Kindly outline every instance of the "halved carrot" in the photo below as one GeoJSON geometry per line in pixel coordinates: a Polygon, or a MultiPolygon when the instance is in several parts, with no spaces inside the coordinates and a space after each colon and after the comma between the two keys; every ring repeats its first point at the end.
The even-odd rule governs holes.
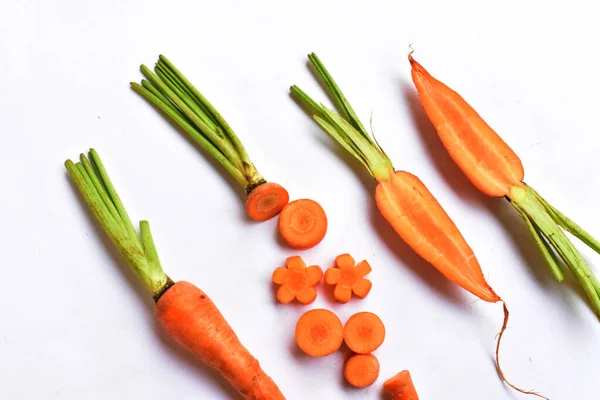
{"type": "Polygon", "coordinates": [[[380,365],[377,357],[372,354],[356,354],[347,359],[344,365],[344,376],[347,382],[352,386],[358,388],[363,388],[371,385],[377,380],[380,370],[380,365]]]}
{"type": "Polygon", "coordinates": [[[313,200],[309,199],[299,199],[288,203],[283,209],[280,214],[278,224],[280,233],[289,246],[295,249],[304,250],[315,246],[322,241],[327,231],[328,223],[326,214],[320,204],[313,200]]]}
{"type": "Polygon", "coordinates": [[[336,267],[332,267],[327,270],[325,274],[325,282],[330,285],[335,285],[334,294],[335,300],[341,303],[346,303],[350,300],[353,293],[362,299],[367,296],[371,289],[372,285],[371,281],[363,277],[372,271],[368,262],[365,259],[355,266],[355,262],[351,255],[346,253],[336,257],[336,267]]]}
{"type": "Polygon", "coordinates": [[[403,370],[396,375],[384,382],[383,387],[385,392],[389,394],[391,400],[419,400],[419,398],[412,380],[411,373],[407,370],[403,370]]]}
{"type": "Polygon", "coordinates": [[[308,311],[301,316],[297,323],[295,331],[295,338],[298,345],[302,351],[308,355],[315,357],[323,357],[332,354],[340,348],[343,342],[343,327],[339,318],[331,311],[324,309],[314,309],[308,311]]]}
{"type": "Polygon", "coordinates": [[[312,303],[317,298],[317,293],[314,287],[323,277],[322,269],[316,265],[308,267],[300,256],[293,256],[286,259],[286,267],[280,267],[276,268],[272,276],[272,281],[276,284],[281,285],[277,292],[277,300],[282,303],[288,303],[295,299],[304,304],[312,303]]]}
{"type": "Polygon", "coordinates": [[[381,346],[385,338],[385,326],[378,316],[371,312],[359,312],[350,317],[344,326],[344,341],[350,350],[359,354],[367,354],[372,352],[381,346]]]}
{"type": "Polygon", "coordinates": [[[141,66],[141,72],[147,79],[140,84],[132,82],[131,87],[144,98],[164,113],[175,123],[190,135],[191,139],[213,156],[232,176],[241,186],[248,196],[246,203],[246,210],[249,217],[257,221],[265,221],[277,215],[289,199],[287,191],[280,185],[267,182],[251,160],[244,146],[231,127],[214,107],[182,73],[165,56],[160,55],[153,71],[144,65],[141,66]]]}
{"type": "Polygon", "coordinates": [[[262,369],[259,363],[242,343],[219,310],[206,293],[187,281],[175,282],[163,271],[149,225],[147,221],[140,221],[140,233],[137,232],[96,151],[91,148],[89,160],[85,155],[81,155],[81,162],[73,163],[70,159],[65,162],[66,169],[89,207],[107,235],[111,239],[134,273],[155,300],[155,315],[159,323],[171,338],[198,359],[214,369],[246,400],[284,400],[285,398],[275,383],[262,369]]]}

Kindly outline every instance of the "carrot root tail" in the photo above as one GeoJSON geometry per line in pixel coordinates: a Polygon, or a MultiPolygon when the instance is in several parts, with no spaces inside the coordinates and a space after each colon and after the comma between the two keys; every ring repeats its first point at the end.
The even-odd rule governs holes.
{"type": "Polygon", "coordinates": [[[504,374],[500,365],[499,354],[500,347],[502,338],[505,331],[507,327],[509,316],[509,311],[504,301],[502,301],[504,313],[504,318],[502,327],[498,335],[495,354],[495,360],[497,371],[501,379],[509,386],[513,389],[521,393],[536,396],[546,400],[550,399],[534,391],[528,391],[520,388],[516,386],[509,381],[504,374]]]}

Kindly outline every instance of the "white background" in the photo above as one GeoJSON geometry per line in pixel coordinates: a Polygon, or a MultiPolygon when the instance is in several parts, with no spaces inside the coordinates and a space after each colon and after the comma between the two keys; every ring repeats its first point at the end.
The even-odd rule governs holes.
{"type": "MultiPolygon", "coordinates": [[[[600,386],[600,325],[574,285],[555,283],[521,220],[504,200],[488,198],[476,191],[450,160],[416,100],[406,56],[411,42],[418,60],[436,76],[461,93],[519,154],[525,165],[527,182],[593,234],[600,236],[597,177],[600,171],[598,22],[590,1],[330,1],[264,1],[0,0],[0,240],[1,246],[0,399],[236,399],[225,383],[178,348],[158,328],[152,316],[152,302],[87,213],[69,181],[62,163],[93,146],[99,151],[133,219],[150,220],[164,268],[173,278],[190,280],[209,293],[244,342],[290,399],[379,399],[382,382],[402,369],[409,369],[422,399],[523,399],[500,382],[493,365],[494,338],[501,324],[501,306],[485,304],[447,281],[403,244],[373,206],[374,181],[315,125],[289,97],[288,86],[296,83],[321,102],[327,99],[306,66],[306,54],[313,51],[322,58],[365,123],[373,110],[375,133],[397,168],[415,172],[438,198],[472,246],[492,287],[507,301],[512,314],[500,357],[508,378],[524,388],[539,390],[553,399],[596,399],[600,386]],[[321,288],[316,302],[308,307],[276,304],[270,278],[273,269],[296,252],[284,247],[276,235],[276,220],[253,224],[244,216],[243,195],[230,178],[128,87],[130,81],[140,81],[139,64],[152,66],[160,53],[167,55],[216,106],[239,134],[260,171],[270,180],[284,184],[293,198],[310,197],[322,203],[331,226],[323,243],[301,254],[308,263],[329,267],[336,255],[346,252],[372,263],[373,290],[366,300],[335,305],[321,288]],[[344,386],[341,376],[344,351],[319,360],[302,356],[293,343],[294,326],[301,313],[312,307],[332,308],[343,320],[361,309],[378,313],[387,326],[387,340],[376,353],[382,366],[379,382],[361,391],[344,386]]],[[[577,244],[599,273],[600,257],[577,244]]]]}

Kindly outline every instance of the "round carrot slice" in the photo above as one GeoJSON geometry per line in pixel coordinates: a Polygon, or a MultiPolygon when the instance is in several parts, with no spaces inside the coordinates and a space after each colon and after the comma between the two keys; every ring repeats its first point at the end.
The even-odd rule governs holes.
{"type": "Polygon", "coordinates": [[[256,187],[250,192],[246,201],[246,210],[249,217],[257,221],[265,221],[278,215],[289,201],[289,195],[285,188],[278,184],[277,183],[267,182],[256,187]]]}
{"type": "Polygon", "coordinates": [[[347,346],[354,352],[360,354],[367,354],[372,352],[378,348],[383,342],[385,337],[385,328],[380,318],[376,315],[370,312],[360,312],[350,317],[344,327],[344,340],[347,346]]]}
{"type": "Polygon", "coordinates": [[[282,236],[289,246],[295,249],[307,249],[313,247],[322,241],[326,233],[328,224],[327,217],[324,210],[318,203],[313,200],[307,199],[300,199],[288,203],[283,209],[279,217],[279,230],[282,236]]]}
{"type": "Polygon", "coordinates": [[[374,383],[378,378],[380,370],[380,365],[377,358],[371,354],[357,354],[352,356],[345,362],[344,369],[344,376],[347,382],[354,387],[359,388],[364,388],[374,383]]]}
{"type": "Polygon", "coordinates": [[[324,309],[314,309],[308,311],[301,316],[297,323],[295,333],[295,338],[298,345],[305,354],[315,357],[321,357],[331,355],[341,347],[343,340],[343,327],[339,318],[331,311],[324,309]]]}

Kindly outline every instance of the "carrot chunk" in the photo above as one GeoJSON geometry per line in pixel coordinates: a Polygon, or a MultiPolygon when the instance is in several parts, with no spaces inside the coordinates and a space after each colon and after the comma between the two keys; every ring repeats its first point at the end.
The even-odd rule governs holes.
{"type": "Polygon", "coordinates": [[[351,300],[352,293],[361,298],[366,297],[371,290],[372,284],[370,280],[363,277],[372,271],[368,262],[364,260],[355,266],[355,261],[348,253],[336,256],[336,266],[328,269],[325,274],[325,282],[330,285],[336,285],[334,289],[334,298],[341,303],[346,303],[351,300]]]}
{"type": "Polygon", "coordinates": [[[308,199],[300,199],[291,202],[286,205],[281,212],[279,218],[279,230],[283,238],[291,248],[302,250],[312,248],[322,241],[327,231],[328,221],[324,210],[316,201],[308,199]]]}
{"type": "Polygon", "coordinates": [[[354,352],[360,354],[367,354],[376,350],[383,342],[385,338],[385,326],[379,317],[373,313],[369,312],[359,312],[349,318],[344,327],[344,340],[347,346],[354,352]]]}
{"type": "Polygon", "coordinates": [[[380,365],[378,360],[373,354],[357,354],[352,356],[345,362],[344,369],[344,376],[347,382],[352,386],[358,388],[363,388],[371,385],[377,380],[380,370],[380,365]]]}
{"type": "Polygon", "coordinates": [[[272,182],[268,182],[255,187],[249,194],[246,201],[246,210],[249,217],[257,221],[265,221],[277,216],[289,201],[289,195],[286,189],[280,185],[272,182]]]}
{"type": "Polygon", "coordinates": [[[279,267],[275,269],[272,275],[272,281],[276,284],[281,285],[277,292],[277,300],[281,303],[289,303],[295,299],[304,304],[310,304],[316,299],[317,293],[314,286],[320,282],[323,276],[323,272],[320,266],[315,265],[308,267],[300,256],[293,256],[286,259],[286,267],[279,267]]]}
{"type": "Polygon", "coordinates": [[[332,354],[340,348],[343,342],[343,327],[339,318],[331,311],[324,309],[314,309],[307,312],[301,316],[296,325],[295,336],[296,342],[302,351],[308,355],[315,357],[323,357],[332,354]]]}
{"type": "Polygon", "coordinates": [[[390,395],[391,400],[419,400],[419,398],[413,383],[410,372],[407,370],[403,370],[393,377],[384,382],[383,387],[385,392],[390,395]]]}

